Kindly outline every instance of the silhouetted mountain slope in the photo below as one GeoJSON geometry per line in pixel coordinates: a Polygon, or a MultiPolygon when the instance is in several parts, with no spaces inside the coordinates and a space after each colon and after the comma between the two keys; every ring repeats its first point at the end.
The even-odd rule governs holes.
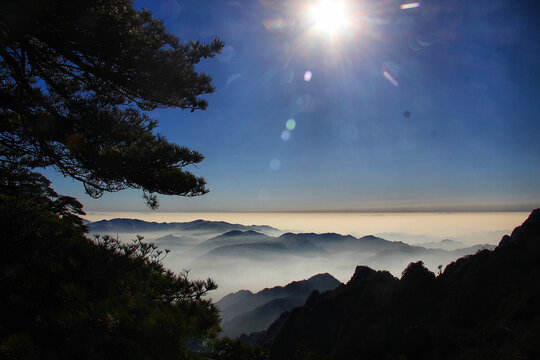
{"type": "Polygon", "coordinates": [[[431,241],[417,244],[415,245],[427,248],[441,249],[451,251],[464,248],[467,247],[465,244],[459,241],[454,240],[450,239],[445,239],[437,242],[431,241]]]}
{"type": "Polygon", "coordinates": [[[274,299],[269,301],[249,312],[240,315],[228,321],[222,323],[222,327],[224,331],[224,336],[236,337],[244,333],[249,333],[264,330],[284,312],[290,310],[295,307],[300,306],[304,304],[309,294],[305,294],[302,296],[292,296],[274,299]]]}
{"type": "Polygon", "coordinates": [[[348,243],[357,241],[358,239],[350,235],[343,235],[335,233],[325,233],[321,234],[311,233],[284,233],[279,238],[285,241],[287,240],[289,241],[293,240],[300,241],[310,241],[314,243],[348,243]]]}
{"type": "Polygon", "coordinates": [[[285,244],[293,244],[297,247],[314,247],[335,253],[339,252],[362,251],[375,252],[402,244],[398,242],[391,242],[384,239],[369,235],[359,238],[354,237],[350,235],[344,235],[333,233],[325,233],[321,234],[309,233],[286,233],[281,235],[278,239],[285,244]]]}
{"type": "Polygon", "coordinates": [[[289,310],[296,306],[302,305],[310,294],[315,290],[324,291],[336,288],[341,283],[328,273],[316,275],[306,280],[292,282],[285,286],[280,286],[264,289],[257,293],[253,294],[252,292],[244,290],[231,294],[227,295],[215,304],[221,309],[221,314],[223,321],[224,334],[230,336],[235,336],[239,335],[243,332],[247,332],[263,330],[284,311],[289,310]]]}
{"type": "MultiPolygon", "coordinates": [[[[410,246],[401,242],[392,242],[370,235],[360,238],[332,233],[317,234],[311,233],[287,233],[277,237],[272,237],[252,231],[232,231],[205,241],[188,251],[197,257],[197,262],[204,263],[219,261],[219,258],[227,259],[234,257],[248,260],[267,261],[274,260],[276,256],[285,261],[296,261],[295,257],[322,257],[344,254],[350,255],[357,253],[362,257],[382,251],[395,250],[410,246]]],[[[449,261],[456,258],[452,257],[449,261]]]]}
{"type": "Polygon", "coordinates": [[[207,253],[205,256],[216,257],[243,257],[252,259],[254,258],[268,256],[276,256],[289,253],[289,251],[282,243],[247,243],[245,244],[240,244],[221,246],[207,253]]]}
{"type": "MultiPolygon", "coordinates": [[[[155,240],[156,242],[175,243],[182,243],[186,241],[186,239],[185,237],[177,236],[170,234],[163,236],[156,239],[155,240]]],[[[187,238],[188,242],[190,243],[194,241],[194,240],[187,238]]]]}
{"type": "Polygon", "coordinates": [[[152,242],[159,246],[159,247],[164,249],[169,248],[174,248],[175,252],[188,250],[192,248],[196,244],[198,240],[196,238],[187,236],[178,236],[171,234],[167,234],[169,235],[162,236],[155,239],[152,242]]]}
{"type": "Polygon", "coordinates": [[[291,250],[291,252],[297,253],[310,254],[323,254],[327,252],[321,247],[315,244],[311,240],[294,237],[280,237],[279,239],[287,248],[291,250]]]}
{"type": "Polygon", "coordinates": [[[87,223],[91,232],[130,232],[134,233],[139,232],[152,232],[178,230],[179,231],[197,231],[218,233],[222,233],[234,230],[249,231],[262,231],[274,234],[279,233],[279,230],[266,225],[252,225],[248,226],[239,224],[232,224],[221,221],[215,221],[197,220],[189,222],[175,222],[167,223],[149,222],[141,220],[120,218],[87,223]]]}
{"type": "Polygon", "coordinates": [[[426,248],[419,246],[413,246],[402,243],[402,244],[382,250],[372,257],[367,259],[369,261],[379,261],[385,258],[400,257],[398,256],[410,258],[413,255],[418,257],[431,256],[447,257],[455,259],[458,257],[474,253],[480,250],[486,249],[491,250],[495,248],[495,246],[487,244],[474,245],[474,246],[462,248],[451,251],[435,248],[426,248]]]}
{"type": "Polygon", "coordinates": [[[266,332],[252,334],[244,339],[267,344],[271,350],[271,359],[310,359],[323,357],[334,359],[540,359],[540,210],[536,209],[522,225],[514,230],[511,236],[504,236],[496,250],[481,250],[477,254],[464,257],[447,266],[443,274],[437,277],[419,262],[409,264],[400,280],[383,271],[375,271],[365,267],[358,267],[348,284],[323,294],[313,293],[303,306],[294,309],[274,323],[266,332]]]}
{"type": "Polygon", "coordinates": [[[346,236],[334,233],[314,234],[316,233],[287,233],[275,238],[253,232],[232,231],[234,232],[221,235],[206,241],[197,246],[194,250],[199,252],[204,249],[215,248],[206,255],[217,256],[229,255],[245,257],[257,257],[263,250],[270,256],[272,249],[276,251],[276,255],[323,256],[330,253],[334,254],[356,252],[375,253],[378,251],[400,248],[409,245],[399,242],[392,242],[369,235],[361,238],[356,238],[350,235],[346,236]],[[235,245],[234,249],[225,245],[235,245]],[[256,251],[250,254],[250,250],[256,251]]]}
{"type": "Polygon", "coordinates": [[[276,242],[274,237],[268,236],[252,230],[247,231],[233,230],[220,235],[216,236],[209,239],[197,245],[196,249],[199,250],[210,249],[214,249],[222,246],[243,244],[248,243],[269,243],[276,242]]]}

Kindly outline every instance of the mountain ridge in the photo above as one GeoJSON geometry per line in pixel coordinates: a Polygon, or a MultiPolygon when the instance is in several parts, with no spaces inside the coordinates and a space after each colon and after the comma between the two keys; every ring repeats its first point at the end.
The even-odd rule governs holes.
{"type": "Polygon", "coordinates": [[[128,218],[114,218],[109,220],[101,220],[93,222],[88,222],[87,225],[91,231],[100,231],[121,230],[121,232],[154,231],[180,230],[187,231],[195,231],[199,230],[210,231],[223,231],[225,232],[237,230],[250,231],[267,231],[273,233],[282,233],[277,229],[267,225],[250,225],[234,224],[223,221],[212,221],[200,219],[187,222],[160,222],[150,221],[128,218]]]}
{"type": "Polygon", "coordinates": [[[277,286],[270,288],[265,288],[256,293],[246,290],[241,290],[237,292],[226,295],[215,304],[221,309],[221,314],[223,321],[222,325],[224,330],[224,334],[228,336],[237,336],[244,332],[260,331],[267,327],[284,311],[289,310],[296,306],[302,305],[308,297],[315,290],[324,291],[338,287],[341,283],[331,275],[327,273],[322,273],[300,281],[294,281],[284,286],[277,286]]]}
{"type": "Polygon", "coordinates": [[[242,336],[244,340],[266,345],[270,350],[270,359],[307,359],[320,358],[335,359],[354,358],[377,359],[470,359],[474,358],[497,359],[540,359],[540,315],[537,310],[540,296],[540,210],[536,209],[511,235],[505,235],[494,250],[479,250],[476,254],[465,256],[449,264],[439,276],[426,269],[421,261],[409,263],[399,280],[386,271],[377,271],[365,266],[358,266],[347,284],[322,294],[314,292],[303,305],[284,314],[265,331],[242,336]]]}

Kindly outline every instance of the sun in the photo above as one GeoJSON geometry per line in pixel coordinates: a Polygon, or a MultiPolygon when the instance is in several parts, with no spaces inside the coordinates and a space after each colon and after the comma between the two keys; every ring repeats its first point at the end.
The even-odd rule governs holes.
{"type": "Polygon", "coordinates": [[[336,34],[347,26],[349,22],[345,3],[339,1],[323,0],[312,5],[310,9],[310,17],[313,23],[315,29],[322,33],[329,34],[329,35],[336,34]]]}

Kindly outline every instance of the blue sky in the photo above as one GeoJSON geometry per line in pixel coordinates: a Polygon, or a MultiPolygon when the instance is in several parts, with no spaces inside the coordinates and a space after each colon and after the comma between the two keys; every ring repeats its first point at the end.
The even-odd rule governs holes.
{"type": "MultiPolygon", "coordinates": [[[[540,204],[540,43],[539,6],[530,1],[493,0],[489,1],[439,0],[425,1],[410,9],[400,9],[407,2],[363,0],[341,2],[349,21],[332,34],[322,29],[310,10],[318,1],[227,0],[169,1],[135,1],[135,8],[146,7],[163,20],[167,28],[183,41],[221,39],[227,47],[216,59],[203,60],[197,69],[212,76],[216,91],[208,96],[209,110],[193,113],[172,109],[155,111],[152,116],[160,121],[159,131],[171,141],[188,146],[203,153],[207,159],[191,171],[206,178],[211,193],[198,198],[160,197],[162,211],[358,211],[391,210],[530,210],[540,204]]],[[[58,192],[78,196],[88,211],[145,210],[145,204],[139,191],[125,191],[94,200],[85,195],[81,185],[47,172],[58,192]]]]}

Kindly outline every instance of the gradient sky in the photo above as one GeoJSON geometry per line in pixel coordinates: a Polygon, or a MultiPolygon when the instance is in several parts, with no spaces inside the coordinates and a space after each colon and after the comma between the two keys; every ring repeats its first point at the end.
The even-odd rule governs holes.
{"type": "MultiPolygon", "coordinates": [[[[533,1],[488,0],[434,0],[419,2],[417,7],[401,9],[406,2],[383,0],[342,1],[349,22],[332,34],[322,30],[309,11],[318,1],[251,0],[135,1],[135,8],[146,7],[163,20],[168,30],[184,40],[210,41],[216,35],[227,45],[216,59],[203,60],[197,68],[213,77],[216,92],[208,96],[209,110],[194,113],[172,109],[155,111],[151,115],[161,122],[158,131],[172,141],[202,152],[207,159],[191,171],[206,178],[211,193],[198,198],[160,197],[161,211],[359,211],[388,210],[529,210],[540,205],[540,44],[539,6],[533,1]]],[[[80,185],[47,171],[57,192],[74,195],[82,201],[87,211],[137,211],[146,209],[140,191],[125,191],[92,201],[80,185]]]]}

